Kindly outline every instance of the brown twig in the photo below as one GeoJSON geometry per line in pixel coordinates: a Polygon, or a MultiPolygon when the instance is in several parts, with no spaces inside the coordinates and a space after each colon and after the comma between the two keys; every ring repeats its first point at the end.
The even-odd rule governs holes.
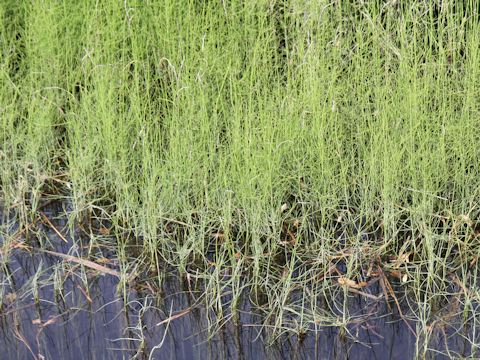
{"type": "Polygon", "coordinates": [[[66,243],[68,243],[68,241],[61,233],[53,224],[46,215],[46,214],[40,211],[39,213],[50,228],[66,243]]]}
{"type": "Polygon", "coordinates": [[[156,326],[163,325],[161,324],[167,323],[181,317],[186,315],[187,314],[191,311],[191,307],[187,309],[183,310],[173,315],[172,315],[166,319],[156,324],[156,326]]]}
{"type": "Polygon", "coordinates": [[[404,316],[402,311],[398,300],[396,296],[393,288],[391,285],[382,269],[379,267],[378,269],[381,277],[382,277],[380,281],[384,288],[386,287],[388,291],[392,297],[397,307],[400,316],[414,336],[417,337],[416,333],[408,322],[404,316]]]}
{"type": "Polygon", "coordinates": [[[115,270],[106,267],[98,264],[92,261],[69,255],[52,251],[41,249],[36,249],[38,250],[54,256],[60,257],[68,261],[77,263],[79,264],[101,272],[107,274],[108,274],[119,277],[120,279],[120,273],[115,270]]]}

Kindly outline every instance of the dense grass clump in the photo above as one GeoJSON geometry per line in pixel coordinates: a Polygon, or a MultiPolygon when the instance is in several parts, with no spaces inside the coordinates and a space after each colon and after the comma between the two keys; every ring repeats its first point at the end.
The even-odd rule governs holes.
{"type": "Polygon", "coordinates": [[[349,317],[346,301],[331,307],[320,305],[320,298],[331,304],[351,290],[369,294],[365,282],[377,278],[386,297],[396,278],[408,298],[415,299],[415,314],[426,326],[435,302],[461,290],[461,300],[472,312],[478,295],[476,284],[480,225],[480,35],[478,1],[311,1],[307,0],[159,1],[11,1],[0,4],[0,199],[25,227],[33,221],[43,200],[63,199],[72,226],[97,218],[108,223],[126,274],[131,266],[128,245],[142,245],[134,263],[146,269],[172,265],[189,278],[202,279],[207,302],[220,315],[226,306],[221,294],[229,293],[229,307],[234,310],[242,292],[249,294],[276,327],[303,329],[329,321],[342,326],[349,317]]]}

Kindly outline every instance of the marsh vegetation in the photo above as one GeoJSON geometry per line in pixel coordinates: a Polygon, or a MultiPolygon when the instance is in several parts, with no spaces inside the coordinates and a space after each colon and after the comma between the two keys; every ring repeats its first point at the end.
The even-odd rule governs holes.
{"type": "MultiPolygon", "coordinates": [[[[230,322],[239,322],[246,298],[271,340],[294,333],[299,339],[331,326],[353,340],[359,335],[350,327],[359,319],[351,304],[359,301],[375,315],[379,305],[397,317],[413,337],[412,356],[429,357],[441,352],[453,356],[478,356],[480,221],[480,46],[479,1],[311,1],[307,0],[157,1],[6,1],[0,2],[0,150],[1,262],[0,303],[4,307],[16,299],[10,262],[17,252],[54,256],[60,261],[55,267],[74,266],[87,286],[90,282],[85,270],[116,278],[116,292],[126,303],[132,287],[141,286],[160,297],[167,277],[172,271],[207,312],[206,326],[213,336],[230,322]],[[462,351],[429,346],[439,338],[459,337],[466,344],[462,351]],[[449,333],[445,327],[455,319],[460,320],[449,333]]],[[[36,296],[41,272],[35,272],[26,294],[36,296]]],[[[63,282],[57,268],[48,283],[60,292],[63,282]]]]}

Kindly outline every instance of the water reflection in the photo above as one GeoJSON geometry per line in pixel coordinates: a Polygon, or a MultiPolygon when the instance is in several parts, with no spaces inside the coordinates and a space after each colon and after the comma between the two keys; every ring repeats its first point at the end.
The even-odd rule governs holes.
{"type": "MultiPolygon", "coordinates": [[[[82,270],[80,266],[66,262],[52,255],[18,248],[11,251],[8,262],[3,261],[0,273],[0,287],[3,303],[0,313],[0,346],[2,359],[271,359],[410,359],[420,352],[417,339],[404,321],[381,302],[373,302],[360,297],[352,297],[351,313],[360,321],[352,322],[343,330],[333,326],[314,329],[301,338],[289,333],[282,334],[272,345],[265,345],[271,340],[269,329],[260,327],[262,320],[252,309],[247,297],[241,303],[238,321],[229,321],[213,336],[208,331],[213,314],[200,305],[196,305],[191,295],[174,276],[166,280],[161,292],[152,292],[149,288],[129,290],[125,299],[119,295],[117,277],[82,270]]],[[[448,358],[447,353],[469,356],[472,348],[468,339],[475,329],[446,327],[431,338],[425,354],[434,358],[448,358]],[[458,336],[463,332],[466,336],[458,336]]],[[[58,252],[68,253],[72,244],[66,243],[50,232],[48,240],[58,252]]]]}

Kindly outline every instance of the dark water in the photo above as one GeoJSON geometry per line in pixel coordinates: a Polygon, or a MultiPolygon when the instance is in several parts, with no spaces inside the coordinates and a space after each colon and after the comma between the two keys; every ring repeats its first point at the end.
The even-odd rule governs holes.
{"type": "MultiPolygon", "coordinates": [[[[334,326],[314,329],[301,338],[287,332],[272,342],[269,330],[260,328],[261,318],[252,311],[246,298],[242,306],[238,321],[229,321],[212,336],[208,331],[209,323],[215,316],[200,305],[195,305],[192,297],[174,276],[166,280],[164,288],[156,293],[146,289],[128,288],[126,299],[119,295],[119,279],[114,276],[82,271],[73,264],[68,264],[57,256],[23,249],[13,249],[7,262],[1,260],[0,287],[4,305],[0,310],[0,359],[250,359],[411,359],[416,357],[416,337],[398,315],[391,314],[386,305],[359,298],[353,301],[352,314],[368,313],[374,306],[377,314],[347,326],[347,334],[334,326]],[[187,309],[191,310],[166,324],[161,321],[187,309]]],[[[444,349],[449,348],[452,354],[467,356],[471,354],[472,348],[464,338],[455,334],[453,328],[432,336],[426,358],[448,358],[444,349]]],[[[73,243],[66,244],[54,233],[50,231],[47,239],[57,252],[68,253],[73,243]]],[[[415,324],[411,321],[410,326],[415,329],[415,324]]]]}

